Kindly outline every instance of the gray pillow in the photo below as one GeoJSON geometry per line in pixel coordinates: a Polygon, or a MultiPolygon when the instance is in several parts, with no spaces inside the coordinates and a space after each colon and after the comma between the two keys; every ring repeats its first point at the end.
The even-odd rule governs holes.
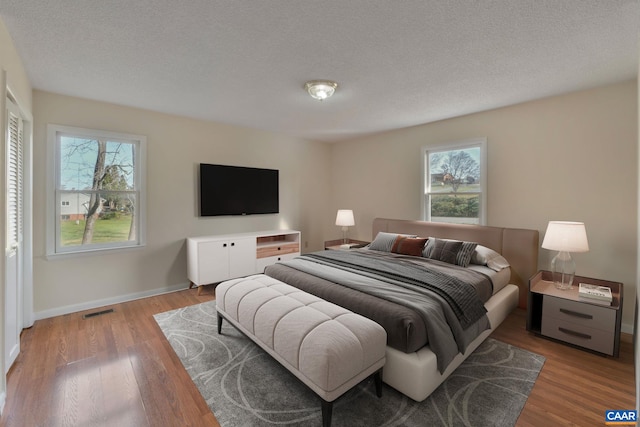
{"type": "Polygon", "coordinates": [[[453,264],[459,265],[463,267],[468,267],[475,252],[476,246],[477,248],[477,243],[473,242],[459,241],[448,239],[439,239],[430,237],[423,251],[423,257],[428,258],[432,258],[431,254],[435,246],[436,241],[441,241],[460,242],[461,246],[457,253],[455,262],[453,264]]]}
{"type": "Polygon", "coordinates": [[[456,260],[456,264],[467,268],[469,264],[477,246],[477,243],[473,242],[462,242],[462,246],[457,256],[456,260]]]}
{"type": "Polygon", "coordinates": [[[379,232],[376,236],[373,242],[370,244],[369,249],[374,250],[385,252],[391,252],[391,250],[395,241],[398,236],[413,237],[418,237],[414,235],[408,235],[393,233],[383,232],[379,232]]]}
{"type": "Polygon", "coordinates": [[[432,251],[435,244],[435,242],[436,238],[432,237],[429,237],[423,249],[423,251],[422,256],[426,258],[430,258],[431,251],[432,251]]]}
{"type": "Polygon", "coordinates": [[[429,258],[432,259],[437,260],[451,264],[456,264],[456,259],[460,250],[461,250],[463,242],[459,241],[445,240],[439,239],[435,239],[432,250],[430,251],[429,258]]]}

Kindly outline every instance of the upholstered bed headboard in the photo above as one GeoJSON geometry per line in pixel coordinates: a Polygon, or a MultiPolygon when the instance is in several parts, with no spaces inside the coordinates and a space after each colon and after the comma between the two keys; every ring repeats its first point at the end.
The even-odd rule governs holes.
{"type": "Polygon", "coordinates": [[[519,287],[519,304],[520,308],[526,308],[528,281],[537,271],[538,262],[539,234],[538,230],[508,228],[460,224],[438,223],[422,221],[375,218],[373,222],[373,238],[379,231],[406,234],[413,234],[423,237],[434,237],[468,241],[474,242],[492,249],[502,254],[509,262],[511,266],[511,282],[519,287]]]}

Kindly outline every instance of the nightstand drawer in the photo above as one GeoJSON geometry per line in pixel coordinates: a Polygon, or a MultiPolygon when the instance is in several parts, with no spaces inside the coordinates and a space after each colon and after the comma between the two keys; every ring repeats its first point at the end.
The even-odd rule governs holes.
{"type": "Polygon", "coordinates": [[[613,356],[614,350],[614,346],[615,334],[613,329],[607,331],[588,327],[581,324],[567,321],[552,317],[545,317],[542,321],[541,333],[546,336],[613,356]]]}
{"type": "Polygon", "coordinates": [[[544,324],[547,319],[554,318],[564,322],[568,322],[588,328],[597,329],[608,333],[613,334],[615,330],[616,320],[616,311],[612,309],[589,304],[582,302],[569,300],[545,295],[544,297],[542,311],[542,323],[544,324]]]}

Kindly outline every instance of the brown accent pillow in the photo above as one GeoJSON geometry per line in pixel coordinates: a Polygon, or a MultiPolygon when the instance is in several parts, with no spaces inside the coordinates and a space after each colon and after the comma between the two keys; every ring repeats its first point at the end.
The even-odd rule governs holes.
{"type": "Polygon", "coordinates": [[[444,240],[440,239],[435,239],[434,245],[428,258],[437,260],[452,264],[456,264],[456,260],[459,252],[462,248],[463,242],[459,241],[444,240]]]}
{"type": "Polygon", "coordinates": [[[413,256],[422,256],[422,251],[428,239],[424,238],[418,238],[403,236],[398,236],[395,240],[391,248],[391,252],[401,254],[413,256]]]}

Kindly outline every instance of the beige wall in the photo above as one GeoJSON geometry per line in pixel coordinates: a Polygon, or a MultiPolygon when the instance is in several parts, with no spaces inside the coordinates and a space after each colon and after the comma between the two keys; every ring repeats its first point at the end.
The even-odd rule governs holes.
{"type": "MultiPolygon", "coordinates": [[[[634,312],[637,252],[636,241],[638,198],[638,144],[637,127],[638,121],[636,80],[545,99],[372,136],[332,145],[333,208],[354,208],[356,225],[349,234],[355,238],[370,239],[372,218],[379,217],[418,219],[421,214],[421,147],[477,137],[488,137],[488,225],[539,229],[542,238],[549,220],[585,221],[590,245],[589,253],[574,254],[578,274],[623,282],[625,295],[623,322],[627,331],[631,331],[634,312]]],[[[547,268],[554,253],[540,249],[539,268],[547,268]]],[[[331,224],[326,224],[327,233],[331,232],[331,224]]]]}
{"type": "MultiPolygon", "coordinates": [[[[539,229],[542,237],[549,220],[584,220],[592,249],[586,254],[574,254],[579,274],[624,282],[625,286],[624,329],[631,331],[635,293],[637,193],[637,130],[636,81],[631,81],[363,138],[331,145],[297,140],[280,135],[193,120],[36,91],[34,95],[35,114],[34,289],[36,314],[53,314],[62,307],[70,309],[79,304],[168,288],[186,283],[184,237],[189,236],[286,227],[302,230],[309,251],[321,248],[323,240],[340,237],[340,230],[332,224],[337,208],[354,208],[357,221],[349,236],[368,240],[373,217],[420,218],[421,147],[480,136],[488,138],[488,225],[539,229]],[[45,167],[44,150],[46,122],[148,135],[148,247],[138,252],[49,261],[44,258],[44,175],[45,167]],[[281,215],[200,219],[196,214],[195,166],[201,161],[278,168],[282,175],[281,215]],[[107,260],[120,266],[117,278],[91,277],[107,260]]],[[[553,254],[541,249],[539,266],[546,269],[553,254]]]]}
{"type": "Polygon", "coordinates": [[[137,296],[187,285],[185,237],[192,236],[288,228],[302,230],[303,242],[309,242],[308,250],[320,249],[322,244],[322,223],[328,212],[329,185],[330,145],[296,139],[277,134],[200,121],[38,91],[34,91],[34,287],[36,316],[40,317],[74,309],[95,301],[110,301],[129,295],[137,296]],[[49,123],[144,135],[147,139],[147,246],[141,250],[50,260],[45,258],[46,172],[46,127],[49,123]],[[202,162],[280,169],[280,215],[201,218],[197,216],[197,165],[202,162]]]}

